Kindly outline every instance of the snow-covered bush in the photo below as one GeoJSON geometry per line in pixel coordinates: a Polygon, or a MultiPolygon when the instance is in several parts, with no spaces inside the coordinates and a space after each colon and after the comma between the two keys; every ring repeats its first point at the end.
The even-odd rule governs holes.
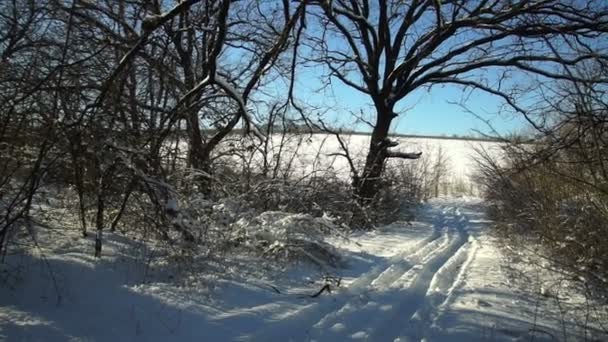
{"type": "Polygon", "coordinates": [[[534,248],[545,260],[549,260],[571,278],[580,281],[581,285],[589,292],[589,296],[606,301],[608,294],[608,260],[605,256],[608,246],[608,195],[605,190],[608,179],[598,171],[599,164],[581,158],[581,152],[586,149],[586,154],[598,148],[608,151],[608,146],[585,144],[566,149],[554,147],[550,140],[523,147],[514,145],[506,146],[503,160],[499,162],[485,155],[480,158],[480,180],[485,184],[485,196],[489,203],[488,212],[490,218],[494,220],[497,234],[515,248],[534,248]],[[547,156],[547,150],[552,150],[552,154],[547,156]]]}
{"type": "Polygon", "coordinates": [[[278,260],[290,260],[311,262],[323,268],[340,266],[341,262],[340,255],[332,246],[324,241],[325,237],[338,230],[334,224],[333,219],[327,216],[319,217],[314,217],[309,214],[297,214],[275,211],[266,211],[249,220],[241,219],[237,222],[231,236],[231,240],[238,246],[246,248],[263,256],[278,260]]]}

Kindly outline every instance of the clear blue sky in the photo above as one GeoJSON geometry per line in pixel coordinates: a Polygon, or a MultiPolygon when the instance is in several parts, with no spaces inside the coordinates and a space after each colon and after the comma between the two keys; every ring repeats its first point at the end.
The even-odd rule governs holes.
{"type": "MultiPolygon", "coordinates": [[[[392,130],[397,133],[406,134],[435,135],[472,135],[476,129],[489,134],[489,128],[484,122],[470,113],[458,104],[465,95],[467,108],[489,122],[499,133],[504,134],[515,131],[520,131],[527,126],[522,117],[512,115],[500,114],[501,102],[498,98],[482,92],[464,93],[462,88],[454,86],[434,86],[430,91],[426,89],[419,89],[402,100],[396,107],[399,117],[393,121],[392,130]]],[[[368,114],[366,120],[373,121],[374,110],[368,96],[344,85],[336,79],[332,81],[332,86],[321,90],[321,75],[313,70],[299,70],[296,90],[300,99],[307,104],[330,108],[325,116],[326,121],[359,131],[370,131],[369,126],[361,122],[355,126],[352,125],[356,120],[349,112],[368,114]]]]}
{"type": "MultiPolygon", "coordinates": [[[[423,88],[416,90],[398,103],[395,110],[399,115],[394,121],[391,128],[393,132],[405,134],[436,135],[468,135],[475,134],[474,130],[491,133],[485,119],[498,133],[503,134],[527,129],[527,123],[519,115],[509,115],[500,110],[505,107],[499,98],[480,91],[466,94],[459,86],[445,85],[443,86],[433,86],[430,90],[423,88]],[[466,109],[457,104],[463,100],[466,96],[466,109]],[[467,109],[482,118],[481,119],[470,113],[467,109]]],[[[356,120],[350,112],[367,114],[366,120],[373,122],[375,111],[368,96],[349,87],[336,78],[332,78],[332,85],[320,90],[326,78],[326,70],[320,65],[310,63],[306,65],[299,65],[296,73],[297,83],[295,91],[297,96],[303,103],[326,111],[324,118],[328,123],[359,131],[370,131],[371,127],[363,122],[353,125],[356,120]]],[[[334,50],[349,54],[347,44],[338,34],[337,38],[329,33],[323,33],[326,44],[334,50]]],[[[459,45],[471,38],[465,32],[443,43],[440,51],[447,51],[453,46],[459,45]]],[[[486,81],[497,83],[497,70],[485,70],[474,72],[486,81]]],[[[522,80],[516,71],[501,79],[501,86],[514,81],[519,86],[522,80]]],[[[425,23],[422,19],[418,24],[421,28],[412,28],[412,34],[420,34],[417,29],[424,29],[425,23]]],[[[285,92],[285,84],[277,85],[277,95],[285,92]]],[[[315,22],[311,21],[306,29],[313,32],[316,30],[315,22]]],[[[304,46],[300,47],[302,53],[318,53],[304,46]]],[[[435,18],[432,12],[428,20],[434,24],[435,18]]],[[[359,74],[355,71],[350,80],[356,80],[359,74]]]]}

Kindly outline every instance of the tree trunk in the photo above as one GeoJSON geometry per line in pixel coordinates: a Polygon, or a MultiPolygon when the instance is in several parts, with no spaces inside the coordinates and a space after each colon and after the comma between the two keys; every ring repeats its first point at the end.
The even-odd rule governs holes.
{"type": "Polygon", "coordinates": [[[391,108],[383,107],[377,105],[377,116],[376,123],[372,132],[369,150],[366,159],[365,167],[361,176],[355,183],[356,196],[363,202],[369,202],[375,197],[381,188],[381,179],[384,169],[385,160],[387,159],[387,147],[386,143],[391,123],[394,116],[393,112],[391,108]]]}
{"type": "Polygon", "coordinates": [[[198,112],[192,112],[188,114],[187,127],[189,139],[188,150],[189,161],[189,166],[195,169],[204,169],[203,161],[204,157],[204,144],[203,144],[198,115],[198,112]]]}
{"type": "MultiPolygon", "coordinates": [[[[189,145],[189,164],[194,170],[201,171],[207,174],[211,174],[211,156],[209,148],[203,141],[197,112],[189,114],[190,119],[188,121],[189,145]]],[[[210,190],[210,179],[204,175],[202,176],[196,176],[193,178],[195,183],[199,186],[199,190],[203,193],[207,194],[210,190]]]]}
{"type": "Polygon", "coordinates": [[[103,173],[101,169],[101,163],[97,157],[95,160],[95,168],[99,178],[96,179],[97,189],[97,202],[96,225],[95,250],[94,256],[100,259],[102,250],[102,232],[105,224],[104,219],[105,207],[104,188],[104,184],[103,173]]]}

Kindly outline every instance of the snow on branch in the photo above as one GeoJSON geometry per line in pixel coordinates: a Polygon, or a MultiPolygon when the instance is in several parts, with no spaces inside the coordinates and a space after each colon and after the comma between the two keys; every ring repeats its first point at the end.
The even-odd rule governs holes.
{"type": "Polygon", "coordinates": [[[188,0],[180,2],[167,12],[161,14],[144,17],[142,24],[143,33],[137,41],[121,59],[108,78],[105,82],[100,93],[94,102],[92,107],[95,108],[101,105],[104,101],[110,87],[119,75],[132,60],[146,42],[151,33],[165,23],[172,19],[182,11],[201,1],[202,0],[188,0]]]}
{"type": "Polygon", "coordinates": [[[419,159],[423,152],[410,153],[395,151],[391,151],[387,148],[395,147],[399,145],[399,142],[387,138],[383,140],[378,144],[379,149],[386,149],[386,157],[389,158],[413,159],[419,159]]]}
{"type": "Polygon", "coordinates": [[[422,154],[422,152],[410,153],[406,152],[392,151],[387,151],[386,155],[388,158],[392,158],[411,159],[419,159],[422,154]]]}
{"type": "Polygon", "coordinates": [[[221,88],[232,98],[238,103],[240,115],[243,119],[246,125],[247,132],[252,132],[255,136],[261,140],[265,139],[264,135],[259,130],[247,112],[245,99],[243,97],[233,86],[221,77],[216,74],[213,80],[215,84],[216,84],[221,88]]]}

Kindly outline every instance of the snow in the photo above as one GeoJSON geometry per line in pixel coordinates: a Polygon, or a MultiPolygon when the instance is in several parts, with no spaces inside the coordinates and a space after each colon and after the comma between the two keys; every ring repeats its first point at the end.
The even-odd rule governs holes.
{"type": "MultiPolygon", "coordinates": [[[[325,240],[343,255],[344,267],[331,270],[334,278],[327,278],[327,269],[322,270],[311,264],[296,264],[281,272],[268,268],[263,261],[247,256],[225,256],[236,266],[227,268],[222,272],[202,272],[188,282],[170,282],[171,271],[159,271],[142,260],[144,244],[112,233],[107,233],[103,259],[92,258],[92,240],[63,235],[63,242],[55,248],[26,255],[7,255],[3,267],[0,300],[0,340],[17,341],[293,341],[515,341],[563,339],[564,330],[572,341],[583,337],[581,331],[556,316],[550,295],[541,296],[539,288],[548,284],[517,283],[511,276],[515,260],[506,257],[489,231],[480,200],[465,198],[439,198],[425,206],[414,222],[397,222],[370,232],[359,232],[347,238],[332,237],[325,240]],[[312,298],[327,283],[331,290],[312,298]]],[[[576,301],[577,293],[571,292],[562,309],[568,312],[568,304],[576,301]]],[[[589,330],[589,339],[597,332],[589,330]]]]}
{"type": "MultiPolygon", "coordinates": [[[[320,133],[311,134],[303,133],[283,135],[274,133],[268,137],[268,149],[266,157],[270,164],[270,169],[274,168],[274,163],[280,163],[280,172],[288,172],[287,177],[297,180],[328,175],[347,181],[351,181],[351,169],[346,158],[340,155],[343,151],[335,135],[320,133]]],[[[503,153],[501,149],[503,144],[499,142],[443,137],[407,137],[397,136],[390,139],[399,143],[398,147],[390,148],[394,151],[417,153],[422,152],[421,158],[417,160],[404,160],[397,158],[390,159],[388,165],[398,169],[404,165],[430,165],[427,174],[432,174],[432,170],[440,150],[445,158],[446,175],[441,181],[447,185],[461,185],[467,189],[471,189],[468,194],[481,194],[475,178],[477,171],[477,150],[482,149],[497,159],[503,153]]],[[[217,150],[217,162],[223,161],[231,167],[241,167],[247,171],[251,167],[262,171],[263,156],[262,151],[251,149],[247,152],[254,154],[245,158],[226,152],[232,150],[237,146],[256,146],[260,143],[257,138],[232,135],[227,138],[217,150]]],[[[340,135],[346,145],[357,169],[361,173],[370,141],[370,136],[365,134],[345,134],[340,135]]],[[[187,141],[176,144],[186,157],[187,141]]],[[[441,191],[445,194],[457,195],[460,193],[441,191]]],[[[281,173],[277,176],[285,176],[281,173]]]]}
{"type": "MultiPolygon", "coordinates": [[[[329,172],[342,179],[349,180],[351,175],[351,170],[347,159],[336,154],[343,152],[336,137],[329,134],[315,133],[317,134],[288,134],[282,142],[283,137],[279,134],[270,135],[268,160],[275,161],[280,150],[282,168],[290,171],[293,178],[316,176],[322,176],[329,172]]],[[[475,160],[477,154],[476,149],[483,148],[492,156],[498,156],[501,152],[501,142],[467,140],[454,138],[408,137],[395,137],[391,139],[399,143],[397,147],[392,148],[393,151],[410,152],[422,152],[421,158],[417,161],[394,158],[389,161],[390,165],[399,167],[401,163],[422,165],[427,162],[431,168],[435,162],[440,150],[444,154],[447,171],[445,182],[451,184],[461,183],[468,188],[477,188],[476,183],[473,179],[477,171],[477,164],[475,160]]],[[[370,142],[370,136],[363,134],[342,134],[342,138],[347,147],[356,167],[361,171],[370,142]]],[[[234,158],[230,163],[239,163],[248,162],[248,158],[242,159],[234,158]]],[[[261,163],[263,156],[259,153],[252,159],[257,163],[261,163]]],[[[224,148],[230,149],[229,142],[224,148]]]]}

